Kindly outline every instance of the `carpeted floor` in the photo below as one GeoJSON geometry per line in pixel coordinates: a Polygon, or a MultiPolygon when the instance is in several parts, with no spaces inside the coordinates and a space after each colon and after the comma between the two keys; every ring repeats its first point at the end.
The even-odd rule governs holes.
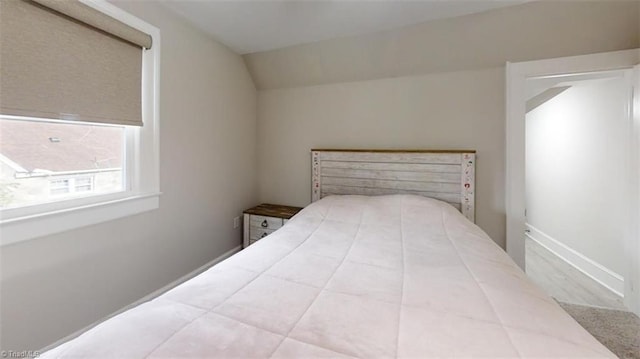
{"type": "Polygon", "coordinates": [[[640,359],[640,319],[634,314],[630,312],[592,307],[559,302],[563,309],[568,313],[590,333],[610,350],[619,357],[625,359],[631,358],[636,359],[640,359]]]}

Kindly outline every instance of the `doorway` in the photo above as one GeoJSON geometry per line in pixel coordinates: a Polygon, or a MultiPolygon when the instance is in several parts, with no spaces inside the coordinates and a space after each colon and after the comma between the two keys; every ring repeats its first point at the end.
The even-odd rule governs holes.
{"type": "Polygon", "coordinates": [[[639,164],[640,102],[638,94],[640,87],[640,70],[637,66],[640,62],[640,49],[614,52],[517,63],[507,63],[506,80],[507,103],[506,115],[506,202],[507,252],[522,269],[526,268],[525,234],[526,224],[525,208],[526,198],[525,173],[526,155],[525,148],[527,85],[527,80],[538,78],[548,78],[570,74],[574,75],[625,69],[633,69],[632,80],[635,91],[633,111],[633,124],[629,168],[628,189],[626,193],[632,203],[626,212],[630,219],[624,229],[624,257],[617,260],[622,263],[624,282],[624,305],[637,314],[640,313],[640,246],[638,226],[640,215],[638,208],[640,197],[638,189],[640,168],[639,164]]]}
{"type": "Polygon", "coordinates": [[[567,303],[627,311],[623,301],[625,264],[620,258],[624,258],[626,229],[630,222],[629,212],[632,202],[628,196],[631,161],[632,123],[629,111],[632,96],[631,69],[556,76],[533,77],[526,80],[525,151],[525,271],[530,278],[556,300],[567,303]]]}

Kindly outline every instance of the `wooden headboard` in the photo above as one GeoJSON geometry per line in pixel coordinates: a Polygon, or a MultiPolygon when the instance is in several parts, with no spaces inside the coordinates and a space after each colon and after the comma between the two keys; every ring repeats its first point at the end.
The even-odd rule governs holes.
{"type": "Polygon", "coordinates": [[[353,150],[331,149],[312,149],[311,153],[312,157],[312,202],[329,195],[374,195],[397,194],[416,194],[441,200],[452,204],[468,219],[475,223],[475,151],[471,150],[353,150]]]}

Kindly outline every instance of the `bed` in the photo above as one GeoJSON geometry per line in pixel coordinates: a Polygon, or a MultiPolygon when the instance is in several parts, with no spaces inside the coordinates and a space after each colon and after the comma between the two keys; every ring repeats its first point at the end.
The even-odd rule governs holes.
{"type": "Polygon", "coordinates": [[[381,358],[456,357],[615,357],[528,279],[506,254],[475,224],[474,195],[475,152],[471,151],[367,151],[313,150],[312,155],[312,202],[280,229],[262,240],[154,299],[107,320],[79,336],[45,353],[43,357],[118,357],[129,358],[218,357],[222,358],[283,357],[381,358]]]}

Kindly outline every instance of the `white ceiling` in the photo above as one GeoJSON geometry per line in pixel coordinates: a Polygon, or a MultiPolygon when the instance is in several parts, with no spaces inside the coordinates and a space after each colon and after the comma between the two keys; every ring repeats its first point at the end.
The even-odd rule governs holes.
{"type": "Polygon", "coordinates": [[[358,0],[228,0],[161,0],[166,7],[186,18],[191,22],[240,54],[258,52],[334,38],[376,32],[437,19],[459,16],[525,2],[525,0],[373,0],[366,1],[358,0]]]}

